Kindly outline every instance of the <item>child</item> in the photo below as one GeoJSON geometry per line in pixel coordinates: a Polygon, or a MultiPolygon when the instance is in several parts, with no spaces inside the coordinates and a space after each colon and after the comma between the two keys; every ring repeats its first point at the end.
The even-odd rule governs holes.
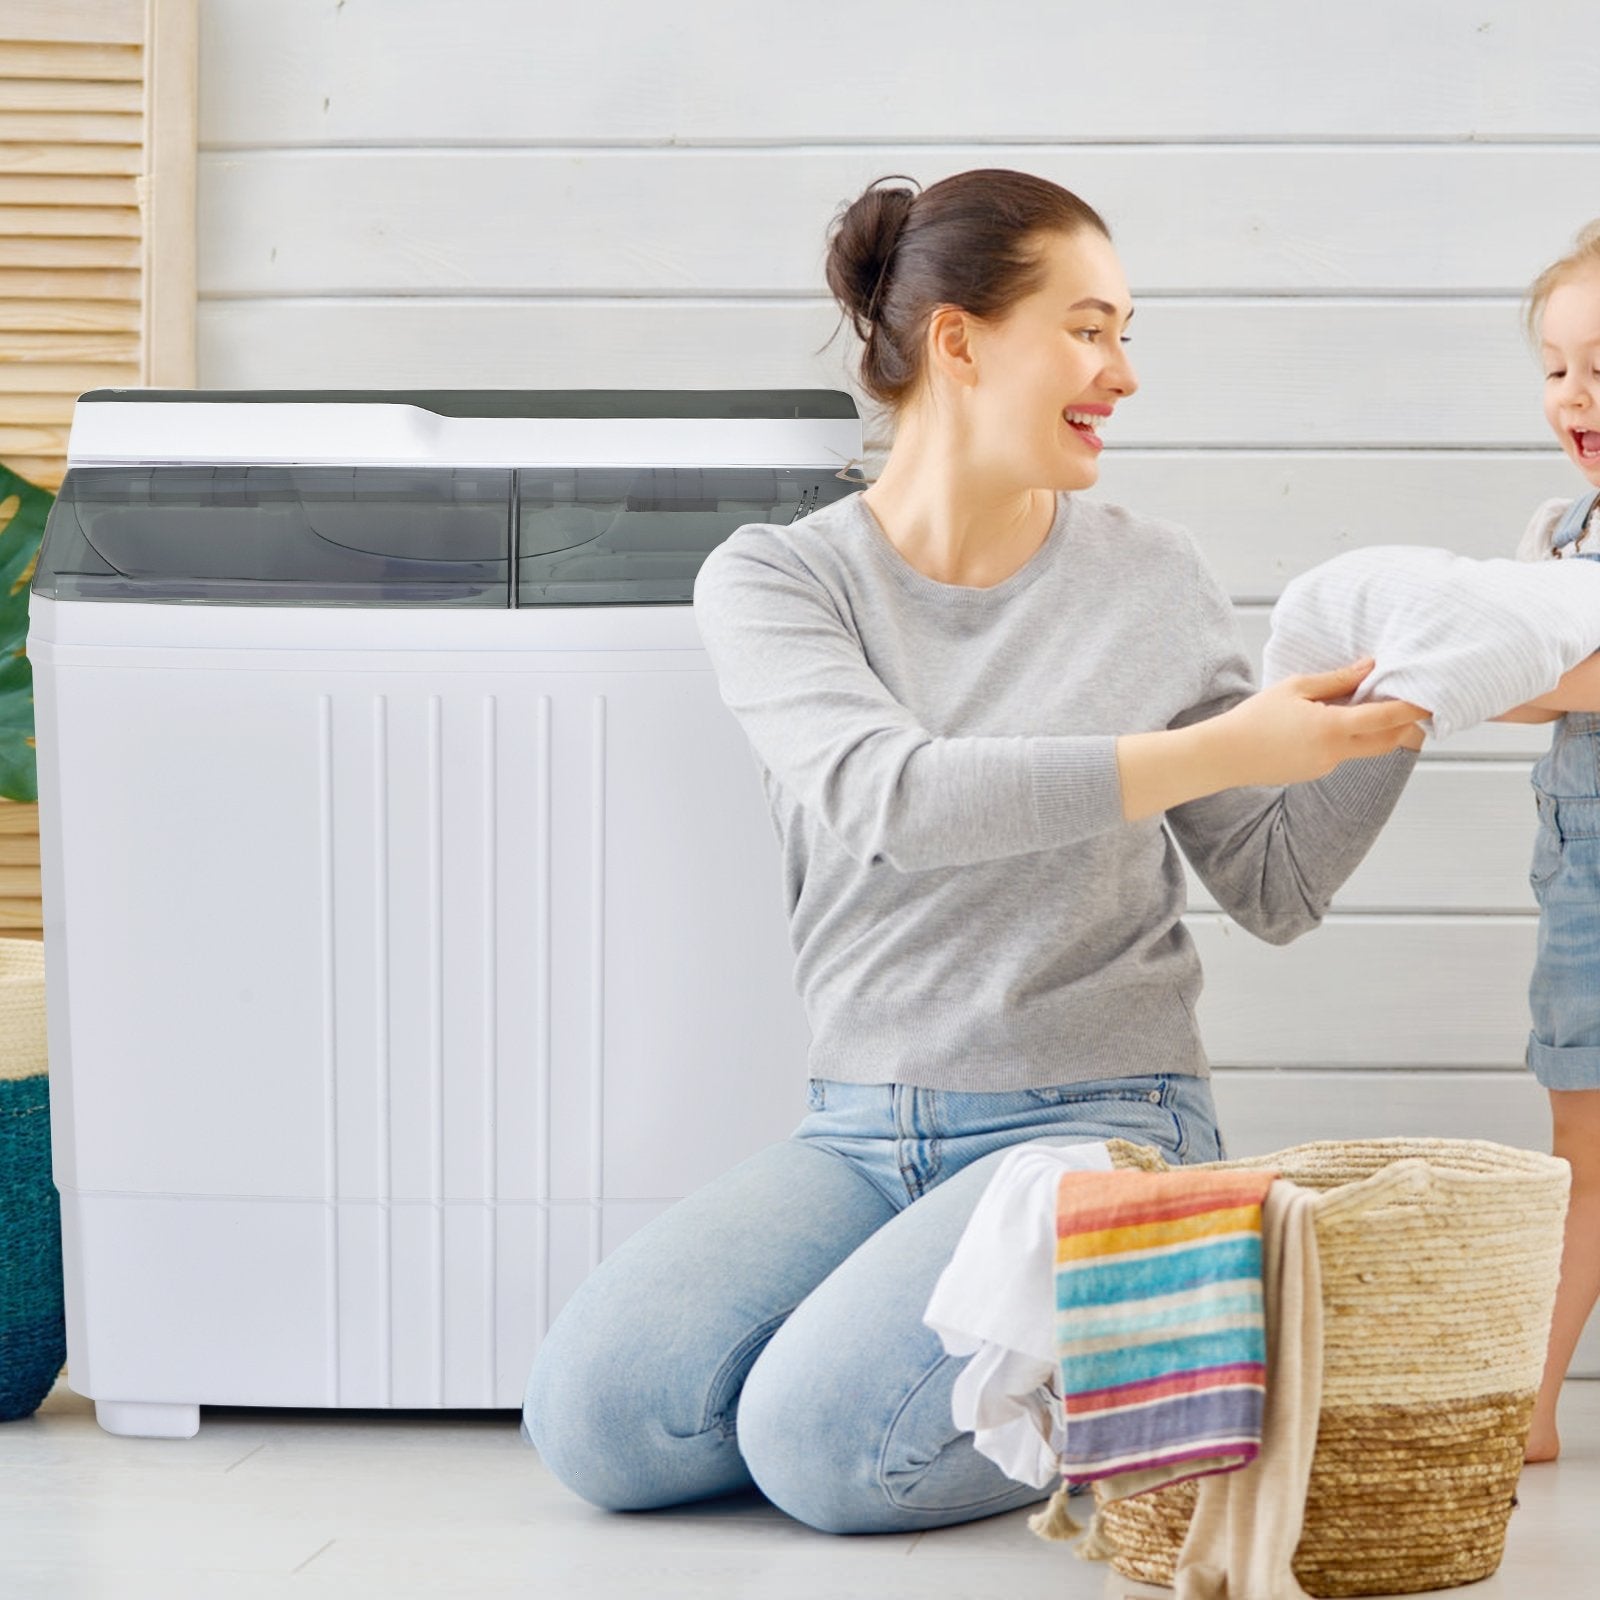
{"type": "MultiPolygon", "coordinates": [[[[1557,722],[1551,747],[1532,772],[1540,822],[1530,877],[1540,906],[1537,958],[1530,986],[1532,1025],[1527,1062],[1551,1096],[1554,1153],[1572,1164],[1572,1184],[1560,1283],[1543,1381],[1527,1446],[1529,1462],[1553,1460],[1559,1452],[1556,1412],[1560,1388],[1586,1320],[1600,1293],[1600,654],[1565,675],[1556,689],[1502,719],[1557,722]]],[[[1582,230],[1572,251],[1543,271],[1528,293],[1526,325],[1542,356],[1545,417],[1588,486],[1576,501],[1550,501],[1537,510],[1517,552],[1522,559],[1600,560],[1600,278],[1599,219],[1582,230]]]]}

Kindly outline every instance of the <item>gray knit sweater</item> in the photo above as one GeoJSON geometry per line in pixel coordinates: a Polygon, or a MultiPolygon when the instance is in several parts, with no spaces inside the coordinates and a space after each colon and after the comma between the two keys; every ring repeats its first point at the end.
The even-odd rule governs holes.
{"type": "Polygon", "coordinates": [[[1254,934],[1282,943],[1314,926],[1387,817],[1415,761],[1409,754],[1347,763],[1316,784],[1229,790],[1131,825],[1122,820],[1115,736],[1179,726],[1223,712],[1253,689],[1228,599],[1182,528],[1064,494],[1045,544],[1022,569],[990,589],[947,585],[920,574],[895,551],[858,494],[788,526],[746,525],[709,556],[695,585],[695,613],[724,697],[753,744],[778,836],[798,987],[813,1034],[809,1070],[817,1078],[993,1092],[1135,1074],[1207,1072],[1193,1012],[1202,982],[1197,954],[1181,921],[1187,886],[1174,839],[1223,907],[1254,934]]]}

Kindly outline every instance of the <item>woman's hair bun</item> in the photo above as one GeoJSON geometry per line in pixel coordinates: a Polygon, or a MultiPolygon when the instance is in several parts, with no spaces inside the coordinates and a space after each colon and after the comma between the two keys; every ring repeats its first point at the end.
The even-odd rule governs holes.
{"type": "Polygon", "coordinates": [[[1080,198],[1047,179],[1007,169],[978,169],[943,178],[924,189],[911,179],[896,174],[877,180],[835,217],[829,236],[825,273],[829,287],[860,341],[859,377],[866,394],[894,410],[904,405],[923,380],[926,364],[925,341],[931,318],[940,306],[953,306],[978,318],[1000,318],[1046,277],[1041,237],[1053,233],[1072,235],[1087,228],[1109,238],[1104,220],[1080,198]]]}
{"type": "Polygon", "coordinates": [[[858,338],[867,339],[882,293],[895,249],[917,196],[914,180],[897,176],[878,180],[839,214],[830,236],[825,271],[829,289],[850,318],[858,338]]]}

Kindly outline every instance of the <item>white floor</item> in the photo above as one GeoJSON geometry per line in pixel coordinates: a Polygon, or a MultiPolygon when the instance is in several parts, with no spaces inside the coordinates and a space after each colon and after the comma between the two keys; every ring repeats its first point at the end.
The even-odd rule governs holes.
{"type": "MultiPolygon", "coordinates": [[[[0,1595],[5,1600],[316,1600],[370,1596],[390,1600],[635,1600],[1099,1600],[1171,1594],[1127,1582],[1027,1533],[1023,1513],[918,1536],[843,1539],[813,1533],[752,1496],[677,1512],[621,1517],[598,1513],[565,1493],[521,1442],[511,1416],[435,1417],[207,1410],[196,1439],[170,1442],[118,1439],[98,1431],[90,1406],[62,1384],[33,1419],[0,1425],[0,1595]]],[[[1525,1473],[1501,1571],[1485,1583],[1448,1592],[1465,1600],[1520,1600],[1593,1594],[1600,1553],[1600,1381],[1569,1383],[1563,1405],[1563,1461],[1525,1473]]]]}

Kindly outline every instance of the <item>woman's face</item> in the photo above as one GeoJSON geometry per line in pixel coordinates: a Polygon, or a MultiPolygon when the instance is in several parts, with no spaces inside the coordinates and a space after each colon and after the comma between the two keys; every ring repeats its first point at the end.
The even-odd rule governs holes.
{"type": "Polygon", "coordinates": [[[1591,271],[1558,284],[1549,295],[1540,322],[1541,358],[1545,375],[1544,404],[1545,416],[1569,457],[1593,486],[1600,487],[1600,274],[1591,271]]]}
{"type": "Polygon", "coordinates": [[[971,319],[969,336],[974,378],[966,407],[976,453],[1022,487],[1074,490],[1096,483],[1102,433],[1116,404],[1138,388],[1123,340],[1134,308],[1121,266],[1111,242],[1094,229],[1044,235],[1039,245],[1044,276],[1040,286],[997,320],[971,319]]]}

